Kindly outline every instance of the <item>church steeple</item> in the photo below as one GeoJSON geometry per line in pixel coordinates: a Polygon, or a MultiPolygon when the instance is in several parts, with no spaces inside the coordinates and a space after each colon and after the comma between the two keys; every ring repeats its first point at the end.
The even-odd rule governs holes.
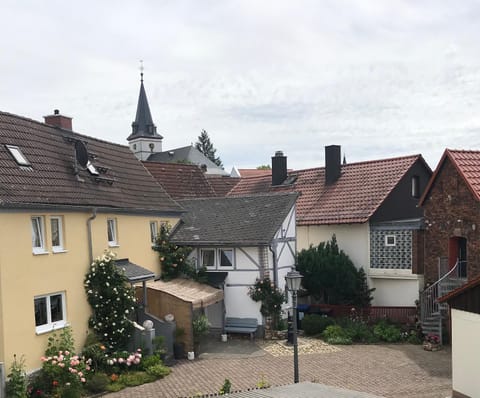
{"type": "Polygon", "coordinates": [[[151,153],[162,151],[161,146],[161,141],[163,137],[157,133],[155,124],[153,122],[144,86],[143,73],[143,62],[140,69],[141,71],[141,83],[135,120],[132,124],[132,131],[127,140],[129,143],[131,149],[140,160],[146,160],[151,153]]]}

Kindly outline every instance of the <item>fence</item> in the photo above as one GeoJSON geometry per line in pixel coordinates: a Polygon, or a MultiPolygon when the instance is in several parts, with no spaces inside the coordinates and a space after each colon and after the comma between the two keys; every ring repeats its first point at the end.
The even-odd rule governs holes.
{"type": "Polygon", "coordinates": [[[412,307],[394,306],[373,306],[365,308],[355,308],[351,306],[345,305],[315,304],[311,304],[306,312],[311,313],[324,314],[336,318],[351,316],[354,308],[356,314],[368,319],[373,322],[382,319],[388,319],[394,322],[408,324],[414,324],[417,320],[417,308],[413,306],[412,307]]]}

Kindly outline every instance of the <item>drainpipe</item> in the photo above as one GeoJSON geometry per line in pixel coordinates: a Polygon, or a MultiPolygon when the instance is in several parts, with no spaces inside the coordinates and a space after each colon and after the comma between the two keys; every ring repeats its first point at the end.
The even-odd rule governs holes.
{"type": "Polygon", "coordinates": [[[277,289],[278,287],[278,272],[277,268],[278,268],[276,252],[277,243],[276,242],[269,245],[269,250],[272,252],[273,256],[273,277],[274,285],[277,289]]]}
{"type": "Polygon", "coordinates": [[[91,223],[96,217],[97,213],[97,209],[93,207],[92,214],[87,220],[87,225],[88,243],[89,255],[90,265],[93,261],[93,245],[92,238],[91,223]]]}

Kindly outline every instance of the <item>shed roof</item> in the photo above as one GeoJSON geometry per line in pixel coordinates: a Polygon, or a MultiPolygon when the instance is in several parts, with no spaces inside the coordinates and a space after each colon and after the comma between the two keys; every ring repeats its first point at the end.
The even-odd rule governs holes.
{"type": "Polygon", "coordinates": [[[144,281],[155,278],[155,274],[151,271],[145,268],[131,262],[127,259],[118,259],[114,261],[118,269],[124,271],[125,275],[128,279],[130,283],[134,283],[144,281]]]}
{"type": "Polygon", "coordinates": [[[297,193],[284,193],[282,194],[270,194],[235,197],[196,199],[178,201],[187,211],[182,218],[182,222],[172,234],[172,241],[182,244],[195,246],[202,245],[220,245],[225,244],[237,246],[254,245],[266,245],[270,244],[274,236],[293,207],[297,198],[297,193]]]}
{"type": "Polygon", "coordinates": [[[186,302],[191,302],[194,309],[206,307],[216,303],[223,299],[223,290],[214,288],[214,287],[204,284],[199,283],[189,279],[184,279],[178,278],[170,281],[165,281],[159,280],[151,282],[147,282],[147,288],[148,288],[166,293],[186,302]]]}

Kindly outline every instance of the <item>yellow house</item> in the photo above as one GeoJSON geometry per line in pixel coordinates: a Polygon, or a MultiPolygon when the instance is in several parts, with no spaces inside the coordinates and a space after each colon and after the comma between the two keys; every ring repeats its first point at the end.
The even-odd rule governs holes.
{"type": "Polygon", "coordinates": [[[14,355],[25,357],[27,370],[31,371],[40,367],[40,361],[52,332],[68,325],[72,327],[77,349],[81,349],[88,331],[89,306],[84,292],[83,281],[91,260],[109,248],[121,259],[126,258],[158,275],[160,271],[158,256],[152,249],[152,241],[161,222],[177,223],[182,209],[151,176],[127,146],[117,145],[72,132],[72,120],[56,111],[42,123],[0,111],[0,360],[8,370],[14,355]]]}

